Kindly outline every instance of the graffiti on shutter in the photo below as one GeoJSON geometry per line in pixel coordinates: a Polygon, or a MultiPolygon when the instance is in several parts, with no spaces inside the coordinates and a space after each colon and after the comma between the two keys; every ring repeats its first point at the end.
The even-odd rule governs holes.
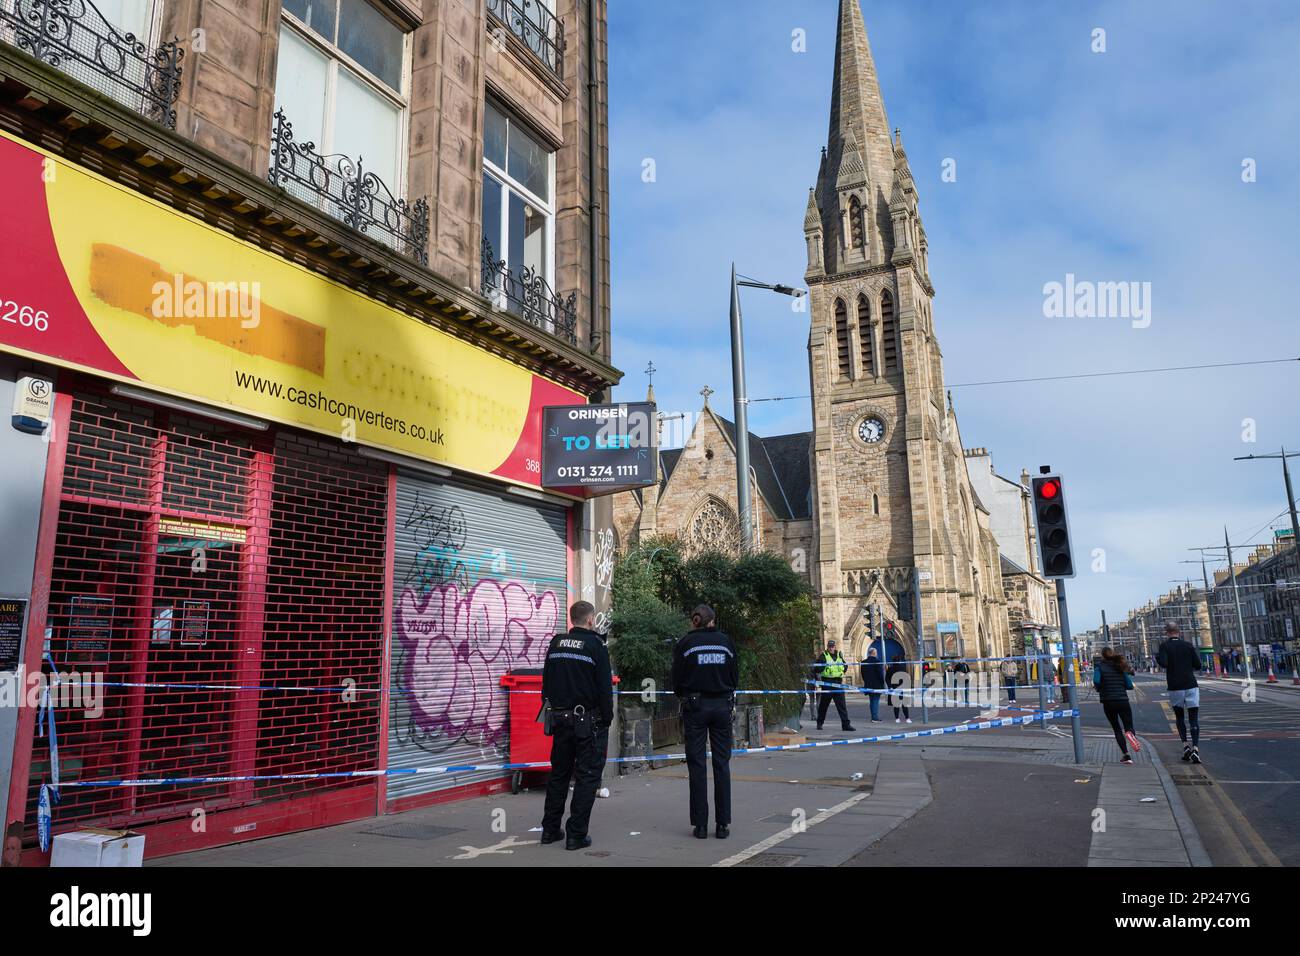
{"type": "MultiPolygon", "coordinates": [[[[399,472],[395,532],[393,626],[390,671],[391,698],[389,768],[502,762],[508,754],[508,709],[512,698],[498,684],[507,670],[541,666],[551,636],[567,627],[567,514],[561,506],[518,501],[477,487],[441,484],[399,472]]],[[[390,800],[502,776],[491,771],[451,775],[399,775],[388,778],[390,800]]],[[[517,706],[540,708],[540,697],[518,695],[517,706]]]]}

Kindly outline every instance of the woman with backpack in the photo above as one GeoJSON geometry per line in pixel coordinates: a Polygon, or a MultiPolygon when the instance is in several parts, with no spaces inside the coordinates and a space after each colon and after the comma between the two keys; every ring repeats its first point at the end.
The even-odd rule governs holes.
{"type": "Polygon", "coordinates": [[[1134,688],[1132,667],[1121,654],[1117,653],[1110,647],[1104,647],[1101,653],[1101,657],[1094,662],[1093,683],[1122,754],[1121,763],[1132,764],[1133,760],[1129,752],[1129,745],[1136,753],[1142,746],[1134,732],[1133,715],[1127,692],[1134,688]]]}

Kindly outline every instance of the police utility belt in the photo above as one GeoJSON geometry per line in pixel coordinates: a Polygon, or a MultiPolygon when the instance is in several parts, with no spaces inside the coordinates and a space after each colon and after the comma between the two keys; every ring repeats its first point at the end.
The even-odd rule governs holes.
{"type": "Polygon", "coordinates": [[[581,704],[569,709],[557,709],[552,707],[548,701],[544,701],[542,711],[543,733],[548,736],[553,735],[555,729],[561,727],[572,727],[578,740],[592,737],[600,727],[600,712],[590,710],[581,704]]]}
{"type": "Polygon", "coordinates": [[[687,712],[696,708],[701,700],[727,700],[734,711],[735,703],[734,691],[723,691],[721,692],[689,692],[681,695],[682,711],[687,712]]]}

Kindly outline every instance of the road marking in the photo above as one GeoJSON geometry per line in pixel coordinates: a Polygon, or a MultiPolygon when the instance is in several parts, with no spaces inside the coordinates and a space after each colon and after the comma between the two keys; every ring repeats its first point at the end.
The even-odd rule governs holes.
{"type": "MultiPolygon", "coordinates": [[[[713,864],[714,867],[731,867],[784,842],[797,834],[793,827],[787,828],[732,856],[713,864]]],[[[810,828],[855,805],[862,800],[867,798],[869,794],[861,793],[849,798],[841,803],[820,812],[806,821],[805,828],[810,828]]]]}

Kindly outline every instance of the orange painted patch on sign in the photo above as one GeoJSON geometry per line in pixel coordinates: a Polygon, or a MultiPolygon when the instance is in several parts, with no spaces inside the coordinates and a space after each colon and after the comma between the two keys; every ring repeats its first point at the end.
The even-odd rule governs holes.
{"type": "Polygon", "coordinates": [[[192,326],[198,335],[249,355],[271,359],[323,376],[325,365],[325,328],[264,304],[247,293],[248,283],[206,282],[184,273],[168,273],[156,262],[112,244],[96,243],[92,247],[90,282],[92,293],[107,305],[140,315],[171,327],[192,326]]]}

